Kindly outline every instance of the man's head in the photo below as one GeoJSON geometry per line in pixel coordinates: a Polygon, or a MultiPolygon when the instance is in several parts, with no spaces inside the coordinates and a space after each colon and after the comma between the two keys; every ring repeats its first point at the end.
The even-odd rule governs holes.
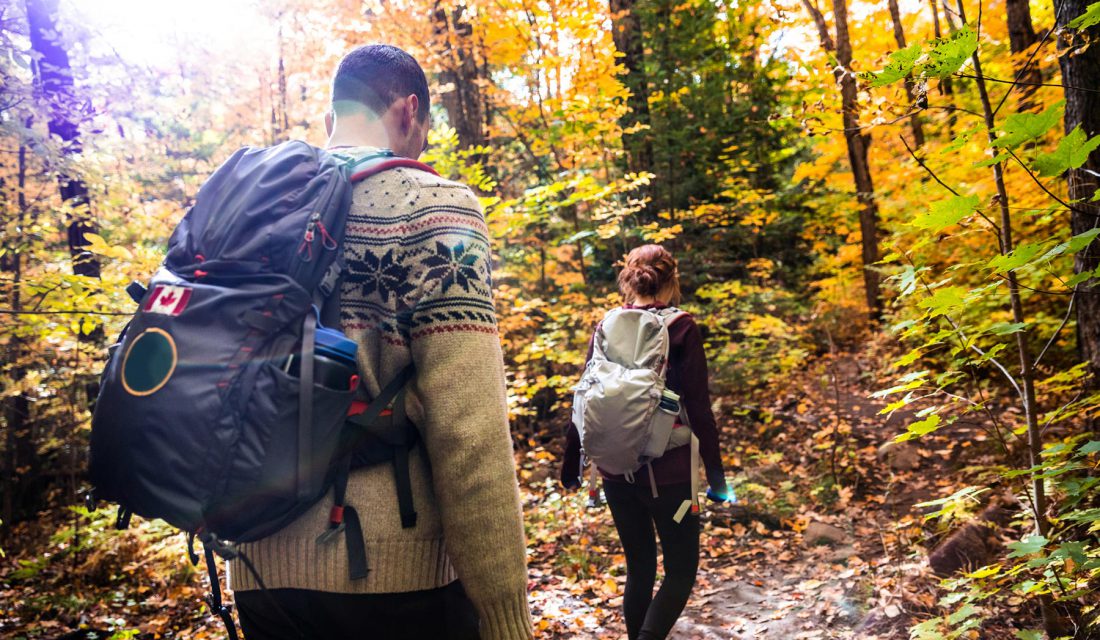
{"type": "Polygon", "coordinates": [[[402,50],[388,45],[374,44],[360,47],[347,54],[340,63],[334,77],[332,111],[326,121],[331,135],[333,126],[332,117],[337,128],[359,130],[380,122],[385,129],[390,147],[397,154],[415,159],[423,152],[430,127],[430,101],[425,74],[415,59],[402,50]]]}

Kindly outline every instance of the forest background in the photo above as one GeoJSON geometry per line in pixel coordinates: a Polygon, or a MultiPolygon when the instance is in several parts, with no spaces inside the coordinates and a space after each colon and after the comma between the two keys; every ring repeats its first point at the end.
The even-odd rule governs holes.
{"type": "Polygon", "coordinates": [[[115,533],[110,509],[83,508],[90,405],[107,346],[134,308],[125,286],[148,278],[162,259],[167,237],[206,177],[236,148],[299,138],[321,145],[332,68],[353,45],[382,40],[408,49],[429,71],[436,125],[426,159],[445,175],[470,184],[481,197],[495,244],[494,282],[530,551],[532,604],[539,633],[549,638],[621,635],[622,560],[606,512],[585,512],[582,497],[561,494],[556,483],[560,438],[590,331],[606,309],[617,304],[615,267],[630,247],[661,242],[679,255],[686,307],[705,328],[715,406],[741,506],[706,513],[701,581],[680,631],[685,637],[1095,638],[1100,568],[1097,417],[1100,364],[1100,192],[1100,4],[1074,0],[828,0],[371,0],[199,0],[174,6],[117,0],[6,0],[0,6],[0,397],[0,629],[6,637],[214,637],[217,619],[197,604],[203,577],[186,562],[181,537],[155,522],[115,533]]]}

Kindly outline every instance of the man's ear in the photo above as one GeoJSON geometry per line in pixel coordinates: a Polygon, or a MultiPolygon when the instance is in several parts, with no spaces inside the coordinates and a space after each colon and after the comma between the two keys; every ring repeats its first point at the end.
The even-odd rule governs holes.
{"type": "Polygon", "coordinates": [[[418,118],[419,101],[417,96],[415,94],[411,94],[405,99],[404,110],[403,127],[407,129],[411,127],[413,123],[417,122],[418,118]]]}
{"type": "Polygon", "coordinates": [[[334,123],[334,112],[330,109],[325,115],[324,121],[325,123],[326,135],[331,136],[333,131],[334,123]]]}

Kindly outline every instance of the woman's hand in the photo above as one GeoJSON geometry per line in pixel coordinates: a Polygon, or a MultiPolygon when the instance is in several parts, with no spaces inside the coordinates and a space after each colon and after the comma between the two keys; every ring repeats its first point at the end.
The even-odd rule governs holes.
{"type": "Polygon", "coordinates": [[[582,480],[580,474],[575,470],[568,470],[573,465],[564,464],[561,469],[560,478],[561,484],[565,490],[570,491],[576,490],[580,488],[582,484],[582,480]]]}

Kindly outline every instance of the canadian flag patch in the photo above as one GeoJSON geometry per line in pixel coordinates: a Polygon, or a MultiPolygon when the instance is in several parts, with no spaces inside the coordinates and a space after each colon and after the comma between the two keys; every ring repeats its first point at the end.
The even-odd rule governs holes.
{"type": "Polygon", "coordinates": [[[156,285],[143,308],[144,312],[175,316],[180,315],[187,305],[192,293],[192,289],[188,287],[168,285],[156,285]]]}

